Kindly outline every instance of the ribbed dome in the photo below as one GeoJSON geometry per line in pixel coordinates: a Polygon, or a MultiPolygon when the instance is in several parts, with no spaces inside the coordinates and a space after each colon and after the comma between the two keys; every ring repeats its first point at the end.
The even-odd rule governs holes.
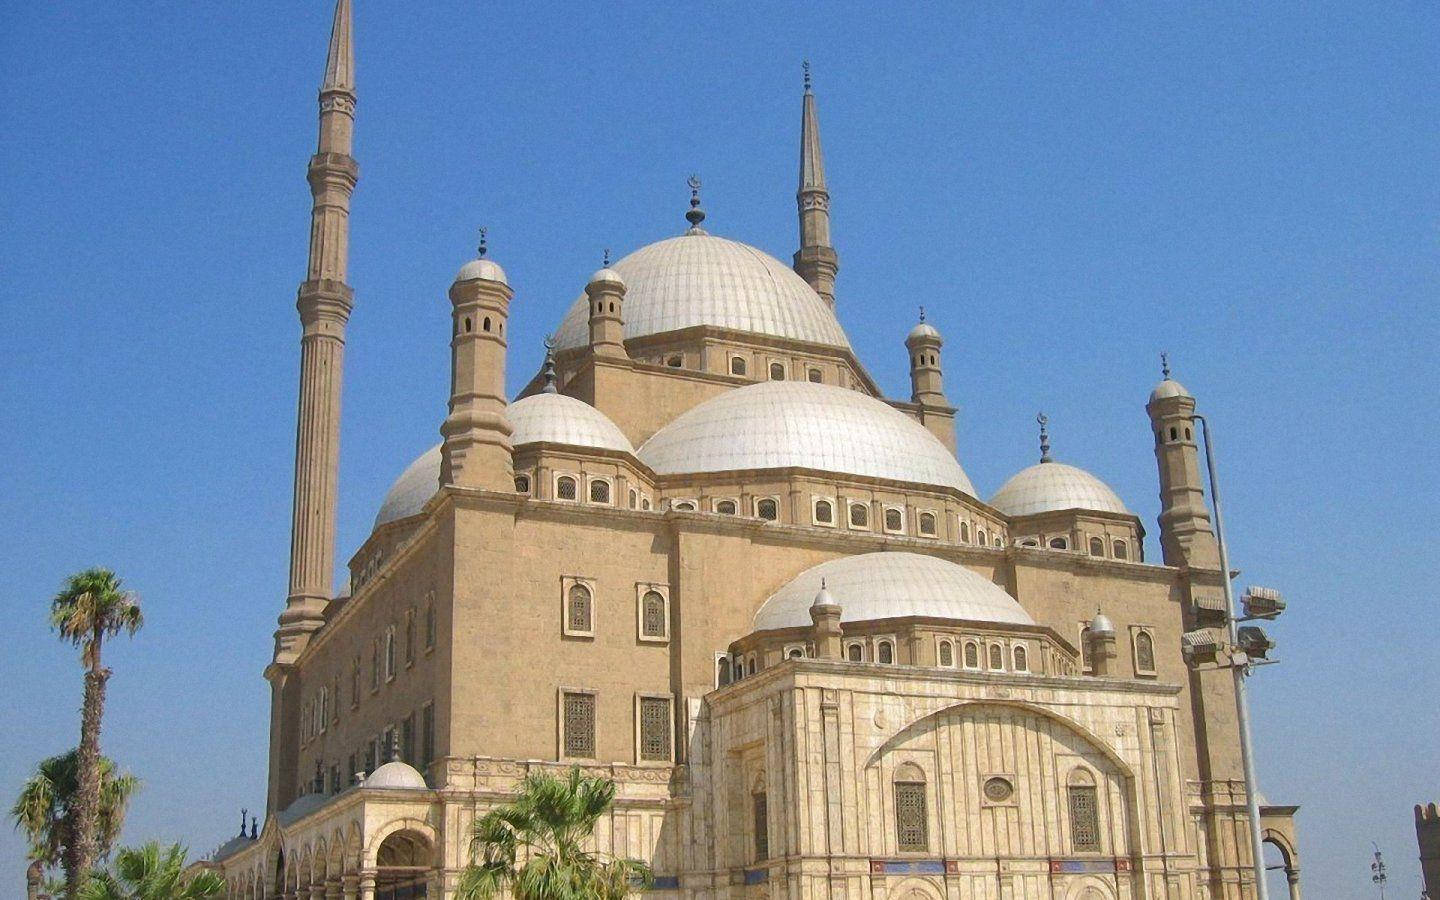
{"type": "Polygon", "coordinates": [[[915,616],[1011,624],[1034,625],[1034,621],[1013,597],[980,575],[960,565],[931,556],[904,552],[877,552],[835,559],[806,570],[771,596],[754,615],[754,628],[760,630],[812,625],[808,609],[822,581],[841,609],[841,622],[849,622],[915,616]]]}
{"type": "Polygon", "coordinates": [[[423,776],[416,769],[401,761],[395,760],[381,765],[364,780],[363,787],[374,789],[427,789],[428,787],[423,776]]]}
{"type": "MultiPolygon", "coordinates": [[[[633,454],[634,448],[614,423],[600,411],[582,401],[561,394],[539,393],[515,401],[506,408],[506,417],[512,427],[511,445],[518,447],[528,443],[544,442],[621,451],[633,454]]],[[[387,493],[374,523],[374,528],[419,513],[438,489],[441,465],[441,445],[437,444],[412,463],[393,484],[387,493]]]]}
{"type": "Polygon", "coordinates": [[[1054,511],[1076,509],[1132,515],[1116,493],[1098,478],[1082,469],[1056,462],[1042,462],[1025,469],[1010,478],[991,499],[990,504],[1006,515],[1016,517],[1054,511]]]}
{"type": "Polygon", "coordinates": [[[1150,396],[1150,402],[1175,397],[1192,397],[1189,391],[1178,382],[1167,377],[1154,388],[1150,396]]]}
{"type": "MultiPolygon", "coordinates": [[[[624,336],[628,339],[701,325],[713,326],[848,348],[849,343],[833,312],[805,281],[780,261],[749,245],[701,233],[682,235],[645,246],[613,264],[627,286],[624,305],[624,336]]],[[[557,349],[580,348],[588,343],[588,301],[583,293],[567,312],[556,335],[557,349]]]]}
{"type": "Polygon", "coordinates": [[[498,264],[491,260],[480,258],[465,263],[454,278],[456,282],[479,279],[488,280],[508,285],[506,273],[498,264]]]}
{"type": "Polygon", "coordinates": [[[885,403],[859,392],[828,385],[789,381],[759,383],[728,391],[697,406],[666,425],[641,446],[636,455],[659,474],[671,474],[802,467],[840,474],[866,476],[958,489],[974,497],[974,487],[953,455],[924,426],[885,403]]]}

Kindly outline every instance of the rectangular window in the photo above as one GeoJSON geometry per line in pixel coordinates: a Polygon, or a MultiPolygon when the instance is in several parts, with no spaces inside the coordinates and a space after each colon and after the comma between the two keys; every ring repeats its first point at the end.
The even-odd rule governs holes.
{"type": "Polygon", "coordinates": [[[348,770],[345,776],[347,784],[355,784],[356,780],[355,776],[357,769],[357,755],[352,753],[348,756],[347,763],[348,770]]]}
{"type": "Polygon", "coordinates": [[[366,749],[366,773],[372,772],[379,767],[379,742],[378,738],[371,738],[368,743],[366,749]]]}
{"type": "Polygon", "coordinates": [[[922,852],[928,850],[928,832],[925,787],[923,783],[900,782],[895,784],[895,791],[897,842],[898,850],[907,852],[922,852]]]}
{"type": "Polygon", "coordinates": [[[1097,788],[1093,786],[1070,786],[1069,791],[1070,821],[1073,849],[1077,852],[1100,852],[1098,817],[1097,788]]]}
{"type": "Polygon", "coordinates": [[[415,723],[414,714],[410,713],[402,722],[401,729],[401,758],[405,763],[414,765],[414,739],[415,723]]]}
{"type": "Polygon", "coordinates": [[[668,762],[671,758],[671,735],[672,731],[671,704],[669,698],[642,697],[639,703],[639,723],[640,757],[643,761],[655,761],[668,762]]]}
{"type": "Polygon", "coordinates": [[[380,684],[380,673],[381,653],[380,640],[377,638],[372,641],[371,671],[370,676],[370,688],[372,692],[378,691],[380,684]]]}
{"type": "Polygon", "coordinates": [[[415,611],[413,607],[407,611],[406,615],[404,637],[405,662],[407,666],[413,664],[415,657],[415,611]]]}
{"type": "Polygon", "coordinates": [[[393,725],[387,727],[383,733],[381,749],[382,757],[382,763],[391,761],[396,758],[398,750],[398,738],[395,726],[393,725]]]}
{"type": "Polygon", "coordinates": [[[753,795],[753,818],[755,857],[758,862],[769,859],[770,854],[768,838],[768,813],[767,796],[764,792],[753,795]]]}
{"type": "Polygon", "coordinates": [[[420,768],[423,773],[428,769],[435,756],[435,728],[433,703],[427,703],[421,710],[421,743],[420,768]]]}
{"type": "Polygon", "coordinates": [[[329,793],[334,794],[339,793],[341,789],[340,771],[338,764],[332,764],[330,768],[329,781],[329,793]]]}
{"type": "Polygon", "coordinates": [[[340,681],[339,676],[335,676],[332,686],[331,717],[331,724],[338,724],[340,717],[341,696],[340,681]]]}
{"type": "Polygon", "coordinates": [[[586,693],[572,693],[568,692],[563,695],[562,707],[563,745],[564,757],[595,758],[595,695],[586,693]]]}
{"type": "Polygon", "coordinates": [[[424,644],[426,651],[431,649],[435,646],[436,632],[436,615],[433,591],[427,594],[427,605],[425,613],[425,629],[424,644]]]}
{"type": "Polygon", "coordinates": [[[353,710],[359,706],[361,694],[361,658],[359,654],[356,654],[353,661],[351,676],[351,705],[353,710]]]}
{"type": "Polygon", "coordinates": [[[387,629],[385,637],[384,650],[385,680],[388,682],[393,680],[396,674],[397,653],[395,628],[392,624],[387,629]]]}

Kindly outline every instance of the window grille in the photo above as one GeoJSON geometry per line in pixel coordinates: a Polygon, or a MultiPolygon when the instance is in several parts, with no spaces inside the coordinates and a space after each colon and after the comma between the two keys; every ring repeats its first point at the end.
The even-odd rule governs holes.
{"type": "Polygon", "coordinates": [[[380,671],[381,651],[379,638],[372,641],[372,651],[370,687],[372,691],[378,690],[380,682],[380,671]]]}
{"type": "Polygon", "coordinates": [[[628,506],[630,509],[634,509],[638,508],[638,492],[632,487],[628,492],[628,506]]]}
{"type": "Polygon", "coordinates": [[[568,594],[567,615],[567,629],[576,632],[590,632],[592,628],[592,598],[591,593],[584,585],[575,584],[570,587],[568,594]]]}
{"type": "Polygon", "coordinates": [[[1104,544],[1103,539],[1096,537],[1092,537],[1089,541],[1089,551],[1091,556],[1102,557],[1104,554],[1104,544]]]}
{"type": "Polygon", "coordinates": [[[1123,540],[1116,539],[1113,543],[1113,557],[1120,560],[1128,560],[1128,550],[1127,543],[1123,540]]]}
{"type": "Polygon", "coordinates": [[[1063,536],[1049,539],[1048,545],[1051,549],[1064,550],[1068,549],[1068,542],[1063,536]]]}
{"type": "Polygon", "coordinates": [[[768,836],[768,812],[767,795],[762,792],[753,795],[753,817],[755,856],[757,861],[767,860],[770,856],[768,836]]]}
{"type": "Polygon", "coordinates": [[[666,636],[665,603],[663,596],[655,591],[648,591],[642,598],[642,635],[646,637],[662,637],[666,636]]]}
{"type": "Polygon", "coordinates": [[[396,673],[396,639],[394,626],[388,626],[385,638],[385,677],[387,681],[392,680],[396,673]]]}
{"type": "Polygon", "coordinates": [[[812,383],[823,383],[823,378],[821,370],[812,368],[808,370],[808,380],[812,383]]]}
{"type": "Polygon", "coordinates": [[[361,657],[357,654],[353,659],[351,675],[351,702],[352,708],[357,707],[360,701],[361,689],[361,657]]]}
{"type": "Polygon", "coordinates": [[[785,379],[785,368],[783,364],[777,362],[770,365],[769,370],[771,380],[782,381],[785,379]]]}
{"type": "Polygon", "coordinates": [[[974,669],[979,667],[978,647],[976,643],[972,642],[967,642],[964,647],[964,663],[965,667],[974,669]]]}
{"type": "Polygon", "coordinates": [[[831,504],[827,501],[821,500],[815,503],[814,512],[815,522],[823,524],[831,524],[833,521],[833,513],[831,504]]]}
{"type": "Polygon", "coordinates": [[[1091,629],[1087,626],[1082,628],[1080,636],[1081,664],[1083,670],[1088,671],[1093,668],[1093,662],[1091,646],[1091,629]]]}
{"type": "Polygon", "coordinates": [[[565,693],[563,699],[563,739],[565,756],[570,757],[593,758],[595,754],[595,698],[593,694],[575,693],[565,693]]]}
{"type": "Polygon", "coordinates": [[[738,511],[738,507],[736,501],[732,500],[723,500],[716,503],[715,512],[726,515],[736,515],[738,511]]]}
{"type": "Polygon", "coordinates": [[[901,511],[897,509],[887,509],[885,512],[885,526],[888,531],[899,531],[903,529],[903,515],[901,511]]]}
{"type": "Polygon", "coordinates": [[[730,363],[730,374],[737,376],[745,376],[747,373],[747,364],[744,358],[736,356],[731,358],[730,363]]]}
{"type": "Polygon", "coordinates": [[[1097,790],[1095,786],[1070,786],[1069,791],[1069,808],[1073,849],[1077,852],[1096,852],[1100,851],[1097,790]]]}
{"type": "Polygon", "coordinates": [[[885,664],[889,664],[893,663],[893,648],[891,643],[887,641],[883,641],[879,643],[877,656],[880,663],[885,664]]]}
{"type": "Polygon", "coordinates": [[[1028,671],[1028,655],[1025,647],[1021,646],[1016,646],[1013,650],[1013,654],[1014,669],[1019,672],[1024,672],[1028,671]]]}
{"type": "Polygon", "coordinates": [[[922,852],[928,850],[928,831],[925,787],[924,783],[906,782],[898,782],[894,785],[895,791],[897,843],[898,849],[903,852],[922,852]]]}
{"type": "Polygon", "coordinates": [[[694,501],[686,500],[674,502],[674,509],[682,511],[696,511],[696,505],[694,501]]]}
{"type": "Polygon", "coordinates": [[[851,527],[862,528],[868,527],[868,506],[857,503],[850,506],[849,517],[851,527]]]}
{"type": "Polygon", "coordinates": [[[778,517],[778,504],[774,499],[766,498],[758,501],[756,508],[757,516],[762,519],[770,521],[775,521],[778,517]]]}
{"type": "Polygon", "coordinates": [[[557,479],[557,489],[556,487],[557,498],[563,500],[573,500],[577,499],[577,482],[573,477],[563,476],[557,479]]]}
{"type": "Polygon", "coordinates": [[[987,545],[987,535],[985,529],[977,529],[977,543],[982,546],[987,545]]]}
{"type": "Polygon", "coordinates": [[[436,635],[436,616],[432,593],[428,598],[425,622],[425,648],[429,649],[434,647],[436,635]]]}
{"type": "Polygon", "coordinates": [[[998,645],[991,645],[989,648],[989,668],[998,670],[1004,668],[1003,649],[998,645]]]}
{"type": "Polygon", "coordinates": [[[969,524],[963,521],[960,525],[960,536],[962,542],[967,543],[970,541],[969,524]]]}
{"type": "Polygon", "coordinates": [[[863,647],[859,644],[852,644],[847,647],[847,660],[855,662],[859,662],[863,661],[863,647]]]}
{"type": "Polygon", "coordinates": [[[606,504],[610,503],[610,487],[609,483],[603,480],[595,479],[590,481],[589,490],[590,502],[600,504],[606,504]]]}
{"type": "Polygon", "coordinates": [[[943,667],[952,667],[954,663],[952,643],[946,641],[939,644],[939,664],[943,667]]]}
{"type": "Polygon", "coordinates": [[[1154,672],[1155,666],[1153,640],[1149,633],[1143,632],[1137,632],[1135,639],[1136,663],[1137,670],[1145,672],[1154,672]]]}
{"type": "Polygon", "coordinates": [[[919,530],[922,535],[932,536],[936,534],[936,516],[932,513],[926,512],[919,515],[919,530]]]}
{"type": "Polygon", "coordinates": [[[640,698],[640,756],[643,761],[669,761],[671,757],[671,726],[670,701],[666,698],[640,698]]]}
{"type": "Polygon", "coordinates": [[[514,479],[514,485],[517,493],[526,494],[530,493],[531,487],[530,479],[528,475],[517,475],[514,479]]]}

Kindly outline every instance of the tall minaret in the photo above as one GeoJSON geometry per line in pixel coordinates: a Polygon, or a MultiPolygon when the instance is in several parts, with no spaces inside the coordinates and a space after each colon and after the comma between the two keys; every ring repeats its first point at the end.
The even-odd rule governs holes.
{"type": "Polygon", "coordinates": [[[1204,494],[1204,484],[1200,473],[1195,414],[1196,400],[1184,387],[1170,377],[1169,360],[1162,355],[1163,379],[1152,392],[1146,407],[1155,441],[1162,507],[1159,520],[1164,561],[1167,565],[1219,569],[1218,550],[1204,494]]]}
{"type": "Polygon", "coordinates": [[[800,231],[800,248],[793,256],[793,268],[833,308],[835,304],[834,288],[839,258],[831,245],[829,211],[829,194],[827,189],[814,94],[812,90],[808,60],[804,65],[804,92],[802,104],[801,164],[797,197],[800,231]]]}
{"type": "Polygon", "coordinates": [[[941,350],[943,339],[939,331],[925,321],[925,311],[921,306],[919,322],[908,334],[905,343],[910,355],[910,371],[912,387],[912,402],[927,406],[949,407],[949,402],[944,393],[941,363],[941,350]]]}
{"type": "Polygon", "coordinates": [[[307,276],[298,289],[297,306],[302,324],[301,363],[296,449],[289,595],[276,632],[275,663],[291,663],[323,622],[323,610],[332,597],[341,389],[345,328],[352,308],[353,292],[346,282],[349,203],[359,172],[351,153],[356,98],[351,0],[337,0],[324,79],[319,95],[319,144],[307,170],[313,199],[307,276]]]}

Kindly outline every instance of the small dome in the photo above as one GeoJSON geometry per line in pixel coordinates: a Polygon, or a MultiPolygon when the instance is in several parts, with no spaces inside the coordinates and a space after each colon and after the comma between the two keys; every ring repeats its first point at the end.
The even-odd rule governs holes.
{"type": "Polygon", "coordinates": [[[1155,387],[1150,396],[1151,403],[1164,399],[1176,397],[1193,398],[1189,391],[1178,382],[1167,377],[1155,387]]]}
{"type": "Polygon", "coordinates": [[[500,283],[508,286],[508,280],[506,274],[500,265],[489,259],[480,258],[469,261],[462,266],[455,278],[456,282],[481,279],[500,283]]]}
{"type": "Polygon", "coordinates": [[[1095,616],[1091,621],[1089,625],[1089,629],[1092,635],[1113,635],[1115,632],[1115,627],[1109,618],[1102,613],[1097,612],[1095,616]]]}
{"type": "Polygon", "coordinates": [[[842,601],[842,623],[913,616],[1012,624],[1034,625],[1034,621],[1011,595],[978,574],[958,564],[927,555],[904,552],[876,552],[830,560],[800,574],[766,600],[753,617],[756,631],[812,625],[809,611],[813,587],[822,577],[842,601]]]}
{"type": "Polygon", "coordinates": [[[624,287],[625,282],[620,273],[613,268],[605,267],[594,272],[587,283],[591,285],[602,284],[612,284],[624,287]]]}
{"type": "MultiPolygon", "coordinates": [[[[701,232],[683,235],[647,245],[612,264],[626,284],[624,338],[629,339],[705,325],[847,348],[850,344],[831,307],[787,265],[752,246],[701,232]]],[[[583,293],[569,308],[556,334],[557,351],[588,346],[589,297],[583,293]]]]}
{"type": "Polygon", "coordinates": [[[401,761],[396,760],[383,764],[365,779],[362,786],[369,789],[419,789],[423,790],[428,788],[424,778],[416,769],[401,761]]]}
{"type": "Polygon", "coordinates": [[[839,474],[864,476],[957,489],[974,497],[974,488],[953,454],[924,426],[884,402],[857,391],[810,382],[778,381],[757,383],[728,391],[696,406],[662,428],[639,448],[637,456],[660,475],[799,467],[839,474]]]}
{"type": "Polygon", "coordinates": [[[1115,492],[1097,477],[1079,468],[1056,462],[1042,462],[1025,469],[1010,478],[991,499],[990,505],[1008,516],[1019,517],[1048,512],[1075,509],[1132,515],[1115,492]]]}
{"type": "MultiPolygon", "coordinates": [[[[506,417],[512,428],[512,446],[541,442],[614,450],[634,454],[634,448],[614,423],[600,411],[582,401],[560,394],[538,393],[513,402],[506,408],[506,417]]],[[[441,466],[441,445],[437,444],[411,463],[387,492],[373,527],[418,514],[438,489],[441,466]]]]}
{"type": "Polygon", "coordinates": [[[907,336],[906,343],[909,344],[919,340],[928,338],[939,342],[944,341],[939,331],[928,323],[922,321],[913,328],[907,336]]]}
{"type": "Polygon", "coordinates": [[[812,602],[812,607],[827,606],[838,606],[838,603],[830,593],[822,578],[822,586],[815,596],[812,602]]]}

